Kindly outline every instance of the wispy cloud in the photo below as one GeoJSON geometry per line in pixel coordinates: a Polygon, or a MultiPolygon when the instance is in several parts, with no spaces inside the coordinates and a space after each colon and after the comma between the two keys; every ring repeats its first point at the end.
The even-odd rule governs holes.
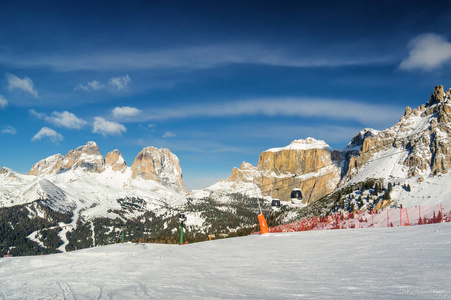
{"type": "Polygon", "coordinates": [[[127,106],[123,106],[125,107],[115,107],[112,111],[112,113],[113,117],[118,119],[125,118],[133,117],[139,115],[141,112],[141,110],[137,109],[138,108],[127,106]]]}
{"type": "Polygon", "coordinates": [[[75,129],[79,130],[88,123],[84,120],[79,118],[74,114],[70,112],[66,111],[58,112],[54,111],[51,116],[47,116],[46,114],[37,112],[33,109],[29,109],[30,114],[40,119],[44,119],[45,121],[53,124],[59,127],[63,127],[71,129],[75,129]]]}
{"type": "Polygon", "coordinates": [[[128,88],[129,83],[131,82],[131,79],[128,74],[124,76],[116,77],[109,79],[108,84],[109,86],[118,91],[124,90],[128,88]]]}
{"type": "Polygon", "coordinates": [[[77,91],[84,91],[89,92],[94,91],[98,91],[106,89],[112,92],[123,91],[128,89],[128,86],[131,81],[130,75],[126,75],[117,77],[110,78],[107,82],[108,83],[102,83],[101,81],[95,80],[89,82],[85,84],[81,84],[75,87],[74,90],[77,91]]]}
{"type": "Polygon", "coordinates": [[[273,117],[279,116],[296,117],[317,117],[340,120],[353,120],[369,126],[375,126],[372,124],[386,124],[399,119],[399,115],[403,108],[394,106],[376,104],[372,104],[342,100],[315,98],[275,98],[253,99],[238,101],[224,102],[212,104],[202,104],[190,106],[180,106],[160,109],[156,108],[150,109],[141,115],[141,118],[135,118],[136,121],[160,120],[207,117],[226,117],[249,116],[263,115],[273,117]]]}
{"type": "Polygon", "coordinates": [[[209,68],[231,64],[251,64],[296,67],[334,67],[360,65],[374,65],[385,64],[393,61],[393,57],[382,55],[366,53],[354,47],[345,46],[329,47],[327,52],[322,53],[309,49],[284,49],[266,45],[236,43],[234,44],[220,44],[197,46],[189,46],[182,48],[172,48],[139,52],[133,51],[91,53],[84,55],[48,55],[40,57],[13,59],[4,56],[0,58],[0,62],[7,65],[12,64],[17,67],[48,67],[60,71],[87,70],[140,70],[186,68],[190,69],[209,68]]]}
{"type": "Polygon", "coordinates": [[[15,75],[10,73],[6,73],[6,76],[8,85],[7,87],[9,91],[18,90],[28,93],[32,95],[36,98],[39,98],[38,92],[34,85],[33,81],[28,77],[24,77],[24,79],[21,79],[15,75]]]}
{"type": "Polygon", "coordinates": [[[1,130],[2,134],[6,134],[15,135],[16,133],[16,129],[14,127],[7,125],[9,126],[5,126],[7,127],[1,130]]]}
{"type": "Polygon", "coordinates": [[[161,136],[164,138],[169,138],[176,137],[176,134],[175,134],[171,132],[168,131],[166,132],[161,136]]]}
{"type": "Polygon", "coordinates": [[[105,137],[109,135],[115,136],[122,135],[123,132],[126,132],[126,127],[123,125],[119,123],[111,121],[108,121],[101,117],[96,117],[94,118],[93,129],[93,133],[97,133],[101,134],[105,137]]]}
{"type": "Polygon", "coordinates": [[[409,51],[408,57],[403,60],[399,66],[400,69],[405,71],[416,70],[432,71],[442,67],[451,63],[451,43],[446,40],[443,36],[432,33],[420,35],[410,41],[408,45],[409,51]]]}
{"type": "Polygon", "coordinates": [[[0,97],[0,109],[3,108],[5,108],[8,104],[8,102],[6,98],[4,98],[1,94],[0,97]]]}
{"type": "Polygon", "coordinates": [[[30,109],[29,112],[31,115],[39,119],[43,119],[47,117],[47,115],[43,113],[40,113],[34,110],[35,109],[30,109]]]}
{"type": "Polygon", "coordinates": [[[52,129],[47,127],[43,127],[39,132],[35,134],[31,140],[32,141],[36,141],[40,140],[44,138],[49,138],[53,143],[57,143],[63,140],[64,138],[61,134],[52,129]]]}
{"type": "Polygon", "coordinates": [[[89,82],[85,85],[83,85],[81,84],[74,88],[74,90],[93,91],[97,91],[102,89],[105,88],[105,85],[100,82],[96,80],[94,80],[89,82]]]}

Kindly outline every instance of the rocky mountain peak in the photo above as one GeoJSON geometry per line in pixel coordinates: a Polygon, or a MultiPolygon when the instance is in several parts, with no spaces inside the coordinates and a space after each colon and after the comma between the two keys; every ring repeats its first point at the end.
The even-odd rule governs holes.
{"type": "Polygon", "coordinates": [[[61,166],[61,163],[64,157],[60,154],[58,153],[40,161],[33,165],[28,174],[31,175],[51,174],[55,173],[59,171],[61,166]]]}
{"type": "Polygon", "coordinates": [[[153,180],[161,182],[163,185],[174,188],[179,191],[185,191],[180,164],[178,157],[171,153],[169,149],[160,149],[153,147],[147,147],[140,152],[135,159],[131,167],[132,173],[132,179],[139,178],[147,180],[153,180]]]}
{"type": "Polygon", "coordinates": [[[114,171],[118,171],[125,172],[127,166],[125,161],[122,156],[122,155],[119,150],[115,149],[107,154],[105,158],[105,165],[108,166],[112,167],[113,172],[114,171]]]}
{"type": "Polygon", "coordinates": [[[444,87],[441,85],[439,85],[435,87],[433,92],[430,97],[429,101],[427,104],[427,106],[431,106],[433,105],[441,102],[444,101],[445,97],[444,87]]]}
{"type": "Polygon", "coordinates": [[[75,169],[79,167],[86,171],[100,173],[104,171],[104,159],[100,152],[98,147],[95,142],[90,141],[85,145],[79,147],[74,150],[69,151],[64,158],[61,163],[61,170],[75,169]]]}
{"type": "Polygon", "coordinates": [[[353,137],[347,147],[349,148],[354,147],[358,147],[362,146],[365,139],[369,137],[374,137],[380,132],[377,130],[369,128],[364,128],[366,129],[361,130],[358,134],[353,137]]]}

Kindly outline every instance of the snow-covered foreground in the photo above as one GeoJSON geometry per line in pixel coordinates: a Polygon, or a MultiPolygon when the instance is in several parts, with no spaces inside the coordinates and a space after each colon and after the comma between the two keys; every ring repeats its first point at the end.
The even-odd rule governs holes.
{"type": "Polygon", "coordinates": [[[406,227],[302,232],[259,235],[200,243],[182,246],[150,244],[143,245],[121,244],[45,256],[2,258],[0,262],[0,298],[7,299],[148,299],[152,298],[181,299],[199,298],[220,299],[350,299],[439,299],[451,297],[451,223],[406,227]]]}

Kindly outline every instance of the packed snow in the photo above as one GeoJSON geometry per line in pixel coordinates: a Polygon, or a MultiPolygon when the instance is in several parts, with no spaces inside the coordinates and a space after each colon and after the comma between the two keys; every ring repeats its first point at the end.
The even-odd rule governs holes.
{"type": "Polygon", "coordinates": [[[226,299],[449,299],[451,294],[449,279],[451,275],[451,222],[431,225],[404,227],[301,232],[293,233],[274,233],[185,245],[137,244],[120,244],[44,256],[0,258],[0,299],[189,299],[193,298],[226,299]]]}

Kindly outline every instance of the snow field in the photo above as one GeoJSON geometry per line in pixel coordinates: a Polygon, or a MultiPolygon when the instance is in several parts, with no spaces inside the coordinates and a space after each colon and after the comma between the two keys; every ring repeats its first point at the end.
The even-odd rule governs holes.
{"type": "Polygon", "coordinates": [[[351,230],[316,231],[259,235],[192,244],[183,246],[152,244],[139,245],[131,244],[120,244],[44,256],[0,258],[0,298],[7,299],[187,299],[195,298],[222,299],[348,299],[352,298],[377,299],[449,299],[451,292],[449,281],[451,273],[451,222],[424,226],[351,230]]]}

